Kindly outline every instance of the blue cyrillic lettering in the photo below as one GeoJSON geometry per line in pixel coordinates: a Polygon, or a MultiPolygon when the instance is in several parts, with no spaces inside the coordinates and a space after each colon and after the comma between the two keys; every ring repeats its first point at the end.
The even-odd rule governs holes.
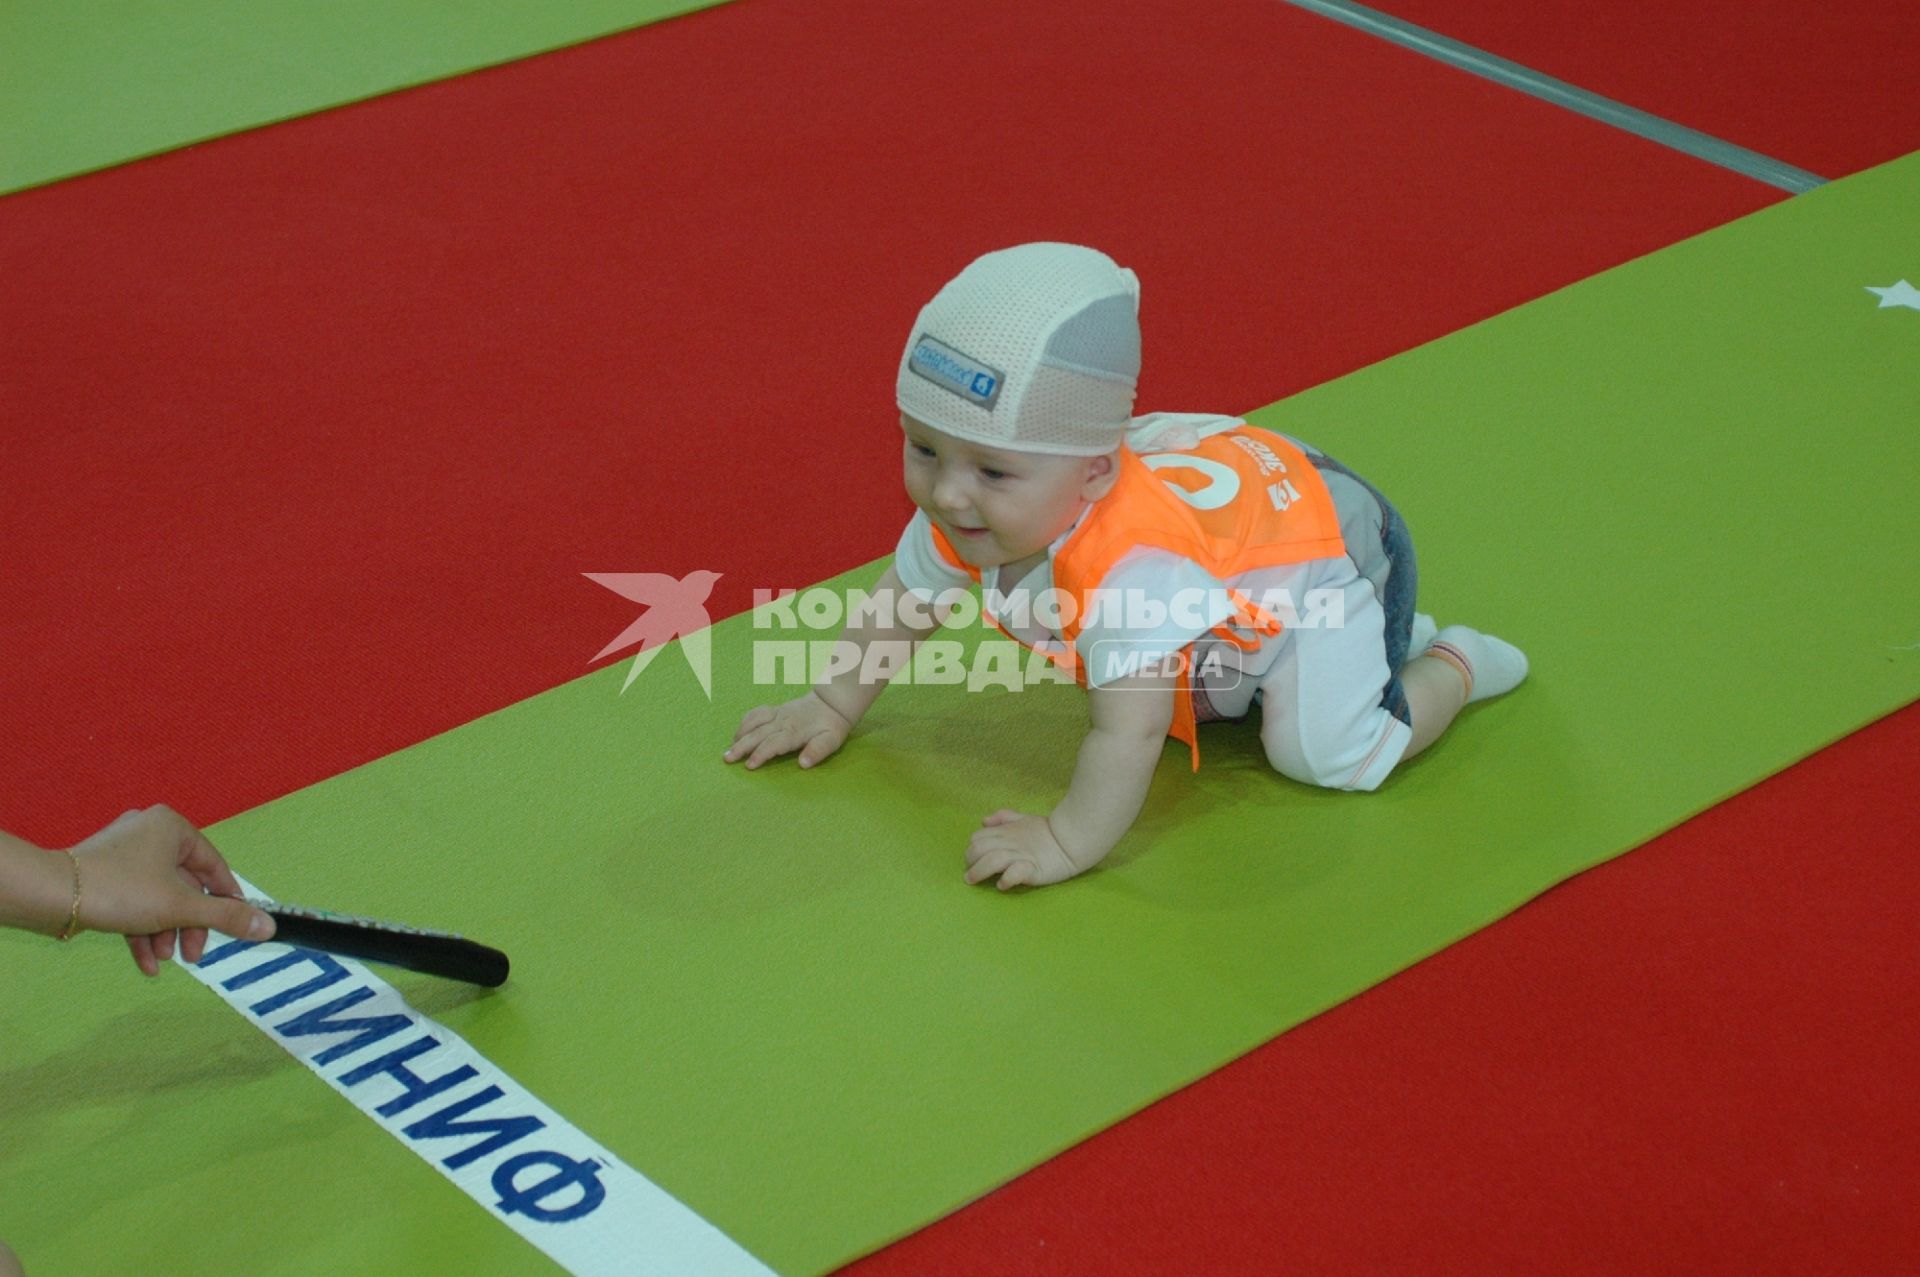
{"type": "Polygon", "coordinates": [[[375,996],[372,989],[361,987],[321,1007],[310,1010],[273,1027],[275,1032],[287,1037],[340,1033],[355,1034],[350,1040],[333,1045],[314,1057],[314,1064],[327,1064],[411,1026],[414,1022],[407,1015],[397,1014],[348,1019],[332,1019],[340,1013],[375,996]]]}
{"type": "Polygon", "coordinates": [[[448,1156],[442,1163],[447,1169],[457,1169],[544,1128],[544,1120],[533,1116],[490,1118],[464,1122],[454,1120],[503,1096],[502,1089],[490,1085],[468,1098],[456,1102],[405,1127],[403,1133],[409,1138],[423,1140],[455,1137],[470,1134],[490,1133],[490,1137],[448,1156]]]}
{"type": "Polygon", "coordinates": [[[202,969],[223,962],[229,958],[256,947],[260,942],[240,940],[229,940],[205,952],[196,967],[202,969]]]}
{"type": "Polygon", "coordinates": [[[495,1207],[507,1214],[519,1213],[541,1222],[564,1223],[591,1214],[604,1200],[607,1192],[597,1176],[605,1164],[593,1159],[574,1159],[555,1152],[539,1151],[521,1154],[504,1162],[492,1175],[493,1188],[500,1198],[495,1207]],[[535,1166],[550,1167],[550,1173],[523,1188],[517,1181],[522,1171],[535,1166]],[[546,1204],[548,1199],[572,1186],[580,1191],[569,1205],[554,1207],[546,1204]]]}
{"type": "Polygon", "coordinates": [[[325,955],[303,951],[312,961],[320,974],[302,984],[254,1004],[249,1008],[254,1015],[264,1017],[300,1001],[347,978],[349,973],[333,959],[325,955]]]}
{"type": "Polygon", "coordinates": [[[301,986],[266,999],[250,1008],[254,1014],[263,1016],[346,978],[348,974],[344,968],[330,957],[318,952],[296,948],[279,957],[251,968],[223,982],[221,988],[228,991],[241,989],[304,963],[312,964],[320,974],[301,986]]]}
{"type": "Polygon", "coordinates": [[[357,1067],[339,1078],[341,1084],[348,1087],[356,1086],[384,1073],[402,1087],[402,1094],[379,1106],[375,1111],[382,1117],[393,1117],[420,1102],[477,1076],[477,1070],[464,1063],[437,1078],[423,1080],[407,1066],[406,1062],[438,1048],[441,1044],[433,1036],[425,1036],[372,1061],[357,1067]]]}

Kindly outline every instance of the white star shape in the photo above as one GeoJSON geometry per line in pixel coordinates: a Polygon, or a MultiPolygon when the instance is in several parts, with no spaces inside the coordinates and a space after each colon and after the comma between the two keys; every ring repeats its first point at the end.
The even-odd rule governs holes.
{"type": "Polygon", "coordinates": [[[1906,307],[1920,311],[1920,291],[1903,278],[1895,284],[1884,288],[1867,286],[1866,290],[1877,295],[1881,298],[1877,308],[1906,307]]]}

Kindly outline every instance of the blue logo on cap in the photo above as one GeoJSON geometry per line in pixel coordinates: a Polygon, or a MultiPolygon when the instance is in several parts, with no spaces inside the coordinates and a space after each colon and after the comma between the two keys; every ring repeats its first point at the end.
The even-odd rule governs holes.
{"type": "Polygon", "coordinates": [[[949,392],[991,411],[994,407],[1004,378],[1001,371],[924,333],[918,338],[907,360],[909,371],[949,392]]]}

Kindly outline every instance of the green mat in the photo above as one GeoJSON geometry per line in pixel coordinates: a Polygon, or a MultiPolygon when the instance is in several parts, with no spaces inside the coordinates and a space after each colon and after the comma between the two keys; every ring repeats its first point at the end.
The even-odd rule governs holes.
{"type": "Polygon", "coordinates": [[[434,0],[181,0],[175,3],[128,4],[126,0],[11,0],[0,7],[0,194],[33,186],[196,142],[512,60],[715,5],[722,0],[571,0],[564,4],[485,0],[452,5],[434,0]]]}
{"type": "MultiPolygon", "coordinates": [[[[1197,778],[1170,747],[1139,826],[1097,874],[1013,897],[962,885],[961,847],[981,814],[1002,804],[1044,809],[1064,785],[1085,713],[1079,692],[895,688],[841,756],[817,771],[726,769],[719,754],[749,704],[751,617],[716,626],[711,705],[676,650],[665,652],[622,698],[623,666],[604,670],[220,825],[217,840],[262,887],[339,908],[451,923],[514,951],[516,979],[492,996],[409,977],[399,987],[536,1093],[786,1275],[817,1274],[933,1219],[1145,1104],[1920,693],[1912,476],[1920,472],[1920,311],[1881,308],[1864,287],[1920,277],[1920,154],[1812,192],[1256,414],[1325,446],[1378,481],[1405,509],[1421,548],[1424,606],[1511,637],[1532,655],[1534,678],[1513,696],[1470,711],[1446,740],[1372,796],[1311,792],[1268,771],[1250,726],[1209,728],[1197,778]]],[[[201,1255],[248,1274],[542,1272],[552,1267],[182,973],[146,986],[105,940],[76,953],[19,936],[0,941],[9,1063],[0,1094],[0,1228],[41,1272],[127,1270],[201,1255]]]]}

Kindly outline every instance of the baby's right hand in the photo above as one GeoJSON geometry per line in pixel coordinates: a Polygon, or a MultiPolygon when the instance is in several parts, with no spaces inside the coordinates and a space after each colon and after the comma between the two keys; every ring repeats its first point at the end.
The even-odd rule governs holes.
{"type": "Polygon", "coordinates": [[[745,758],[748,769],[756,769],[764,762],[799,749],[799,765],[805,769],[822,761],[838,749],[850,732],[852,725],[811,690],[803,696],[776,707],[758,706],[746,714],[723,758],[728,764],[745,758]]]}

